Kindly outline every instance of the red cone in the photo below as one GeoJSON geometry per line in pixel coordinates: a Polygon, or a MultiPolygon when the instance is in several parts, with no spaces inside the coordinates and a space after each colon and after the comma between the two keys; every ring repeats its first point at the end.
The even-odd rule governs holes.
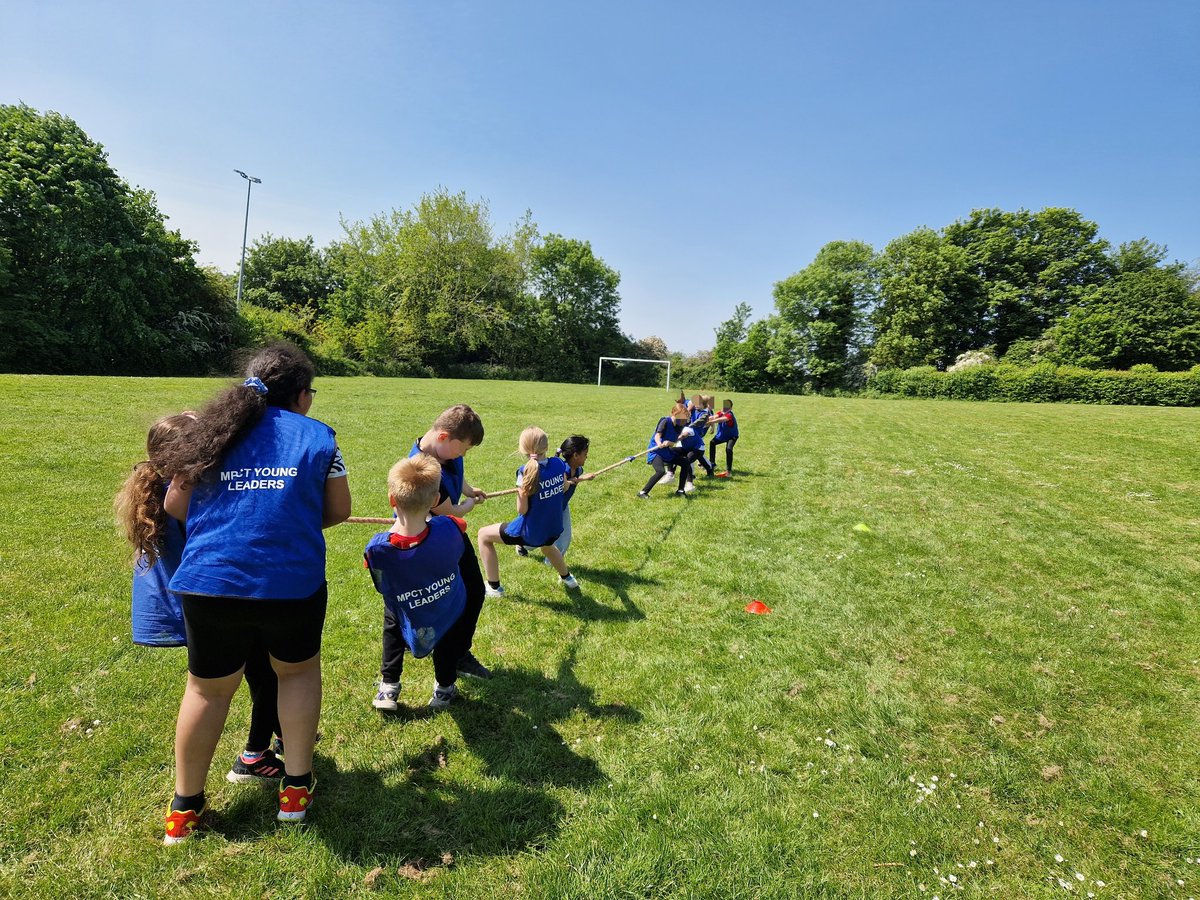
{"type": "Polygon", "coordinates": [[[758,615],[771,613],[773,611],[760,601],[754,600],[745,607],[745,612],[758,615]]]}

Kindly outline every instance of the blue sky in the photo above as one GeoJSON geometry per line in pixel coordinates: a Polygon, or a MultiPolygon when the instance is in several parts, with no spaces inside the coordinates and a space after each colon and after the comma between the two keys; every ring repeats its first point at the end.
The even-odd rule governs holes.
{"type": "Polygon", "coordinates": [[[64,112],[104,146],[122,178],[155,191],[171,225],[200,245],[199,260],[234,272],[240,250],[246,187],[233,168],[259,176],[250,209],[250,235],[313,236],[320,246],[340,236],[339,215],[354,220],[410,205],[439,185],[488,202],[499,234],[529,209],[541,230],[582,239],[622,275],[622,324],[635,338],[656,334],[685,352],[712,346],[714,328],[744,301],[761,317],[773,310],[772,284],[800,269],[830,240],[859,238],[878,248],[918,226],[941,227],[979,207],[1075,207],[1114,244],[1143,236],[1168,246],[1171,258],[1200,261],[1200,2],[968,2],[719,3],[407,2],[369,3],[0,2],[0,100],[64,112]]]}

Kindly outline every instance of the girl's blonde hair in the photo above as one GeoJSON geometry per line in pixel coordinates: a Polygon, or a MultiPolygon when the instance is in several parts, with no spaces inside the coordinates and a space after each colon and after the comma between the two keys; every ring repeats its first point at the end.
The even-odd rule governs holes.
{"type": "Polygon", "coordinates": [[[539,468],[537,464],[537,457],[545,454],[549,445],[547,434],[541,429],[535,426],[529,426],[521,434],[519,440],[519,452],[527,458],[519,490],[523,496],[529,497],[536,491],[539,481],[539,468]]]}
{"type": "Polygon", "coordinates": [[[118,528],[134,548],[134,561],[144,557],[147,565],[152,567],[156,562],[163,543],[168,517],[163,505],[166,477],[162,467],[162,459],[168,448],[183,435],[187,427],[193,424],[195,415],[183,413],[166,417],[154,423],[149,430],[147,437],[147,459],[137,464],[116,495],[114,505],[118,528]]]}
{"type": "Polygon", "coordinates": [[[441,480],[441,466],[431,455],[420,453],[399,461],[392,466],[388,474],[387,483],[390,501],[398,508],[409,512],[428,511],[436,504],[441,480]]]}
{"type": "Polygon", "coordinates": [[[688,418],[688,411],[686,406],[682,403],[676,403],[672,409],[671,418],[688,418]]]}

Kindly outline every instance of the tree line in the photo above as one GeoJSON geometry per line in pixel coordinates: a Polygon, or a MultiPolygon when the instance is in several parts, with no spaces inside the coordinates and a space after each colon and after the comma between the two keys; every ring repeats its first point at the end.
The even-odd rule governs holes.
{"type": "Polygon", "coordinates": [[[690,380],[709,381],[733,390],[798,392],[858,389],[877,370],[925,367],[937,372],[972,363],[993,362],[1024,367],[1042,363],[1096,370],[1126,370],[1136,367],[1178,372],[1200,364],[1200,282],[1196,271],[1179,262],[1167,262],[1167,249],[1143,238],[1115,247],[1098,236],[1098,226],[1070,208],[1047,208],[1039,211],[982,209],[939,230],[921,228],[893,240],[879,253],[859,241],[834,241],[822,247],[811,264],[774,285],[774,312],[751,324],[751,308],[743,302],[717,330],[713,352],[681,360],[690,380]]]}
{"type": "MultiPolygon", "coordinates": [[[[671,353],[659,337],[635,339],[620,330],[620,274],[595,253],[587,240],[539,232],[529,213],[498,234],[486,203],[440,187],[408,208],[342,224],[343,236],[322,248],[308,238],[261,236],[247,250],[241,306],[234,303],[235,277],[195,263],[196,245],[167,227],[152,192],[129,187],[109,166],[104,150],[67,117],[18,105],[0,106],[0,370],[18,372],[181,375],[224,371],[236,350],[283,337],[305,348],[325,374],[427,375],[565,381],[590,381],[599,355],[672,359],[686,383],[739,391],[831,391],[859,389],[873,371],[927,367],[933,372],[984,359],[1022,367],[1043,362],[1098,370],[1146,367],[1176,372],[1200,364],[1200,298],[1197,275],[1146,238],[1113,247],[1075,209],[979,210],[939,230],[921,228],[890,241],[880,253],[861,241],[828,242],[805,268],[774,284],[774,312],[756,321],[744,302],[716,330],[713,349],[689,356],[671,353]]],[[[633,365],[606,370],[607,381],[653,385],[663,376],[657,367],[633,365]]]]}

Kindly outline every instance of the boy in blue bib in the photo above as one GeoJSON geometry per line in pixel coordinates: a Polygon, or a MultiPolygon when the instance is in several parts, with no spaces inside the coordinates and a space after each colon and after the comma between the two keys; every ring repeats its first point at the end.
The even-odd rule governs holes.
{"type": "Polygon", "coordinates": [[[457,664],[463,653],[468,624],[464,614],[468,594],[460,563],[471,551],[464,520],[451,516],[434,516],[426,522],[427,513],[437,498],[442,476],[441,467],[431,455],[420,453],[395,463],[388,475],[389,501],[395,512],[395,522],[389,531],[375,534],[365,548],[364,561],[391,617],[396,621],[404,642],[395,663],[397,695],[404,648],[418,658],[433,653],[435,681],[429,707],[438,709],[448,706],[457,696],[457,664]]]}

